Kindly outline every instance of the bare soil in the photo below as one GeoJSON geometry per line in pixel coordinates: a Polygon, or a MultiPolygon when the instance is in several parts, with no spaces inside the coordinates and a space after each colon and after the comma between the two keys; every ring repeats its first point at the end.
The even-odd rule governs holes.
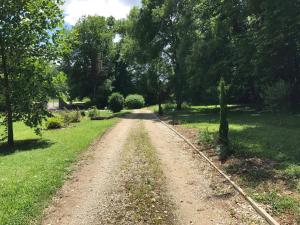
{"type": "Polygon", "coordinates": [[[167,225],[178,224],[186,225],[191,224],[267,224],[238,193],[204,161],[195,156],[192,150],[173,132],[156,120],[154,114],[147,111],[139,110],[123,119],[113,128],[94,144],[75,168],[71,176],[56,195],[51,205],[46,210],[42,225],[53,225],[96,225],[105,224],[126,225],[149,224],[163,224],[167,225]]]}

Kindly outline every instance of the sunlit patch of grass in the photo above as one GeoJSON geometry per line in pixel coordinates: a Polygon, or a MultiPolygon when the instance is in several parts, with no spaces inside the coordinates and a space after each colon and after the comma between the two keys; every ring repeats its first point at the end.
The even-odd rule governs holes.
{"type": "Polygon", "coordinates": [[[277,213],[282,213],[290,211],[294,213],[300,213],[300,203],[293,198],[288,196],[283,196],[278,193],[278,192],[273,190],[273,191],[262,193],[252,193],[252,196],[255,200],[271,206],[273,210],[277,213]]]}

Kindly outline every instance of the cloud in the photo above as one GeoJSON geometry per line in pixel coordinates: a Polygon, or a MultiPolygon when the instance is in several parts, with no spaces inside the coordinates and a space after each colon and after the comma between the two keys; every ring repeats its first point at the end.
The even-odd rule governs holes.
{"type": "Polygon", "coordinates": [[[124,18],[128,15],[131,8],[135,5],[139,5],[140,0],[67,0],[63,8],[65,16],[65,22],[68,24],[73,25],[77,22],[79,18],[85,15],[98,15],[107,17],[112,16],[118,19],[124,18]]]}

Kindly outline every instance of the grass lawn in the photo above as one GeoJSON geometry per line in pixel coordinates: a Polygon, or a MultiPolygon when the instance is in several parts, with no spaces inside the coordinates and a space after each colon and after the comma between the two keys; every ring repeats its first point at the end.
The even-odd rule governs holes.
{"type": "Polygon", "coordinates": [[[71,127],[59,130],[44,131],[42,138],[36,136],[32,130],[28,128],[20,122],[14,123],[15,131],[16,145],[13,152],[5,153],[7,149],[3,143],[0,143],[0,224],[8,224],[21,225],[32,224],[32,221],[39,221],[42,211],[58,188],[62,185],[65,177],[70,171],[70,166],[76,159],[79,153],[86,149],[94,139],[116,123],[118,119],[114,119],[99,121],[92,121],[88,119],[83,119],[81,123],[71,125],[71,127]]]}
{"type": "MultiPolygon", "coordinates": [[[[269,112],[258,112],[249,107],[241,106],[230,106],[229,115],[230,132],[229,137],[235,154],[235,158],[240,160],[231,161],[224,165],[224,169],[229,173],[233,175],[238,175],[239,179],[239,183],[248,187],[248,192],[257,200],[271,206],[275,213],[292,213],[300,224],[300,114],[282,114],[284,113],[273,114],[269,112]],[[258,159],[253,161],[248,160],[252,158],[258,159]]],[[[218,135],[219,121],[219,108],[215,106],[194,106],[176,113],[166,110],[166,115],[170,118],[175,117],[183,127],[192,128],[200,131],[199,139],[213,139],[218,135]]],[[[156,110],[156,106],[149,109],[156,110]]]]}

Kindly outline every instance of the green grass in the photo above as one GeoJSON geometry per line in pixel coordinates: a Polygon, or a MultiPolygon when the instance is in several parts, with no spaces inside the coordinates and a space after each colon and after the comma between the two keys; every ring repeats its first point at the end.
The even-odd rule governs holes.
{"type": "Polygon", "coordinates": [[[32,130],[28,128],[20,122],[14,123],[15,129],[16,145],[13,151],[8,151],[7,147],[2,143],[0,147],[2,154],[0,152],[0,224],[22,225],[31,224],[32,221],[39,221],[42,211],[58,188],[62,185],[65,177],[70,171],[70,166],[76,159],[79,153],[86,149],[94,139],[116,123],[118,119],[114,119],[99,121],[92,121],[88,119],[84,119],[81,123],[71,125],[71,127],[59,130],[48,131],[44,131],[42,138],[37,137],[32,130]]]}
{"type": "MultiPolygon", "coordinates": [[[[235,151],[237,155],[249,156],[250,157],[254,156],[271,159],[279,161],[288,161],[296,163],[300,163],[300,140],[299,136],[300,132],[300,115],[260,113],[248,107],[231,106],[228,114],[230,127],[230,139],[235,151]]],[[[189,109],[179,112],[175,112],[175,117],[184,127],[195,128],[201,130],[208,130],[209,133],[216,136],[219,128],[219,109],[215,106],[194,106],[189,109]]],[[[167,111],[167,115],[171,116],[172,113],[167,111]]]]}

